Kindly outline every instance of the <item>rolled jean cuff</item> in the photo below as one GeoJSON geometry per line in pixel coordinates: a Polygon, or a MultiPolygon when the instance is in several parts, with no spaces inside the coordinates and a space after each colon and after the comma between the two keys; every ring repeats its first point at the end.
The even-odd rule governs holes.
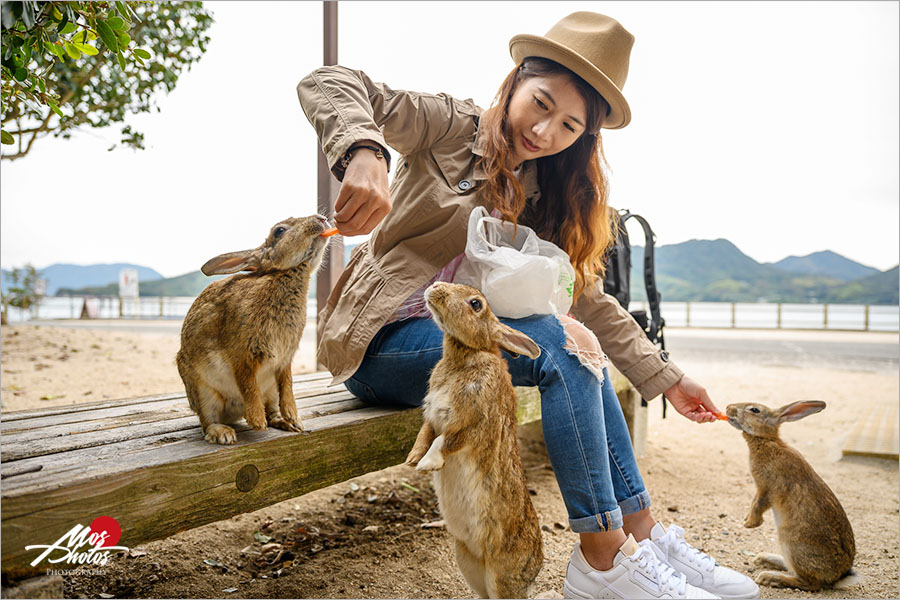
{"type": "Polygon", "coordinates": [[[592,516],[574,519],[570,518],[569,522],[571,530],[576,533],[595,533],[611,531],[617,529],[621,529],[623,525],[622,510],[618,507],[611,511],[608,511],[592,516]]]}
{"type": "Polygon", "coordinates": [[[620,511],[624,515],[631,514],[650,507],[651,503],[650,495],[648,491],[645,490],[637,494],[618,503],[620,511]]]}

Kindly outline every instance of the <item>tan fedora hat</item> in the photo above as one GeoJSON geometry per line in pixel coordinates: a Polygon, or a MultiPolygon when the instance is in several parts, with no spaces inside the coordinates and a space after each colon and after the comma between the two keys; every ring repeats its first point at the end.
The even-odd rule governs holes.
{"type": "Polygon", "coordinates": [[[525,58],[531,56],[546,58],[561,64],[577,74],[596,89],[610,106],[610,111],[601,126],[610,129],[618,129],[626,126],[630,121],[630,109],[621,91],[627,78],[630,54],[635,37],[615,20],[604,15],[590,12],[576,12],[565,17],[552,27],[545,36],[522,34],[511,38],[509,46],[512,57],[518,65],[525,58]]]}

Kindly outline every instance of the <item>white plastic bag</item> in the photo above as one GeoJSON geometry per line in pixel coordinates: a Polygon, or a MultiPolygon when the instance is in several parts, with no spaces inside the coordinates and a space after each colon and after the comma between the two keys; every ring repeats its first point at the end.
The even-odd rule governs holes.
{"type": "Polygon", "coordinates": [[[497,316],[512,318],[521,318],[537,314],[566,314],[572,305],[575,272],[566,253],[553,243],[540,239],[532,229],[519,225],[514,237],[512,223],[490,216],[483,207],[476,207],[469,217],[466,257],[457,271],[454,281],[467,284],[480,290],[497,316]]]}

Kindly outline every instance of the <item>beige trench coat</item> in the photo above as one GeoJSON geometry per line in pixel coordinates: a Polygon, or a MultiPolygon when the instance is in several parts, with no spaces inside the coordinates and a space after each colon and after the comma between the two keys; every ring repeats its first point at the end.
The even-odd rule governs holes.
{"type": "MultiPolygon", "coordinates": [[[[482,110],[470,100],[461,101],[444,94],[429,94],[395,90],[371,80],[365,73],[336,65],[318,69],[300,81],[297,90],[302,109],[315,129],[332,171],[339,180],[344,176],[339,160],[353,144],[368,139],[399,153],[391,186],[392,209],[367,240],[355,249],[318,319],[322,334],[317,359],[331,371],[335,384],[350,378],[360,365],[369,343],[402,302],[465,249],[469,213],[478,205],[493,210],[481,193],[484,175],[476,165],[480,150],[476,143],[477,123],[482,110]]],[[[580,296],[571,313],[593,331],[614,365],[633,383],[645,399],[654,398],[679,380],[683,372],[648,340],[641,329],[615,299],[605,294],[599,281],[580,296]]],[[[539,201],[540,192],[533,164],[525,163],[522,179],[528,201],[539,201]]]]}

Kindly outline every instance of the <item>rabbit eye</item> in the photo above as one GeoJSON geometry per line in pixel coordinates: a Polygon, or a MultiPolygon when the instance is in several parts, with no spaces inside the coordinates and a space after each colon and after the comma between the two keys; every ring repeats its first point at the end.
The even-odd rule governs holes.
{"type": "Polygon", "coordinates": [[[479,299],[475,298],[474,298],[469,301],[470,305],[475,312],[479,312],[482,308],[483,307],[482,303],[479,299]]]}
{"type": "Polygon", "coordinates": [[[750,412],[755,413],[760,413],[760,409],[756,407],[750,407],[749,410],[750,412]]]}
{"type": "Polygon", "coordinates": [[[274,239],[278,239],[287,231],[287,227],[281,226],[279,226],[274,230],[273,235],[274,239]]]}

